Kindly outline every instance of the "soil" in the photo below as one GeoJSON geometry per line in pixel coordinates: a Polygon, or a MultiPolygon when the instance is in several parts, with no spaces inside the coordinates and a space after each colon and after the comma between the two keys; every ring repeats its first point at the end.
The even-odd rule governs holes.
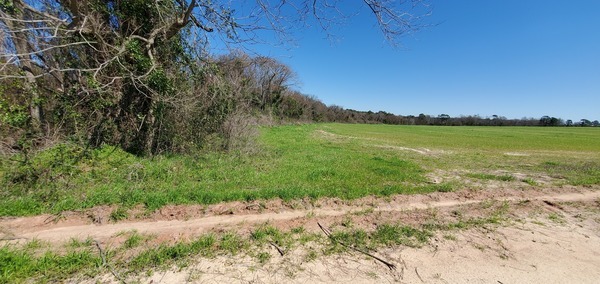
{"type": "MultiPolygon", "coordinates": [[[[596,188],[567,187],[519,190],[502,188],[491,190],[465,190],[457,192],[394,196],[386,198],[369,197],[351,201],[336,199],[285,201],[278,200],[247,202],[234,202],[208,206],[167,206],[155,212],[148,212],[141,207],[131,209],[126,220],[112,221],[110,216],[115,207],[103,206],[88,210],[51,215],[0,219],[0,245],[36,239],[58,246],[71,240],[91,238],[108,247],[120,245],[124,240],[121,233],[134,230],[142,234],[153,234],[157,242],[174,242],[191,239],[207,232],[235,231],[246,235],[257,226],[266,222],[285,231],[302,225],[308,232],[320,232],[317,222],[332,228],[341,227],[349,218],[354,226],[370,230],[382,223],[422,224],[427,222],[450,221],[468,217],[485,216],[503,204],[509,204],[510,223],[501,225],[484,225],[465,230],[439,231],[425,247],[417,248],[399,246],[379,248],[375,254],[395,264],[397,268],[393,270],[365,255],[357,252],[329,255],[320,254],[314,259],[307,260],[308,248],[296,248],[281,257],[274,248],[269,261],[263,265],[248,256],[205,258],[194,259],[185,269],[175,268],[144,276],[139,281],[143,283],[233,283],[237,282],[270,283],[290,282],[359,283],[391,282],[416,283],[600,283],[600,214],[600,188],[596,188]]],[[[118,282],[111,275],[107,274],[89,282],[118,282]]]]}

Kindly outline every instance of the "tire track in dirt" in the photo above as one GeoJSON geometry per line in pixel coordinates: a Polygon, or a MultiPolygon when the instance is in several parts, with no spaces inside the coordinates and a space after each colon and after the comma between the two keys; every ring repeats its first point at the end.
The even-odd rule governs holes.
{"type": "Polygon", "coordinates": [[[119,233],[133,230],[143,234],[167,234],[171,235],[179,233],[190,235],[198,235],[214,229],[245,224],[258,224],[268,222],[283,222],[312,215],[318,218],[334,217],[364,210],[371,210],[375,212],[398,212],[410,210],[423,210],[433,208],[443,208],[477,204],[490,200],[516,202],[525,200],[536,201],[544,201],[550,204],[558,202],[571,202],[590,201],[600,199],[600,191],[585,191],[575,193],[571,192],[545,195],[484,198],[469,200],[456,200],[446,199],[434,201],[402,202],[394,201],[374,207],[364,206],[345,206],[325,208],[318,208],[310,210],[291,210],[280,212],[269,212],[252,214],[232,215],[221,215],[207,216],[185,220],[161,220],[157,221],[147,220],[106,224],[79,224],[71,225],[60,222],[48,225],[48,215],[0,220],[0,231],[4,236],[0,236],[0,243],[22,239],[36,239],[55,243],[66,242],[73,238],[78,239],[92,238],[101,240],[109,238],[119,233]]]}

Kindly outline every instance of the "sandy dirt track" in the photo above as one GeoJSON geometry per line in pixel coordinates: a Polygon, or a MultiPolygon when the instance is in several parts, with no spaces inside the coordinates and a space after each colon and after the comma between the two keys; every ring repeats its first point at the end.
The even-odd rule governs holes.
{"type": "MultiPolygon", "coordinates": [[[[288,208],[279,208],[272,212],[235,214],[233,209],[225,210],[217,215],[213,215],[171,220],[162,220],[158,218],[128,222],[96,224],[89,217],[86,221],[85,214],[78,214],[54,222],[54,216],[49,215],[1,220],[0,227],[6,238],[38,239],[53,242],[67,241],[72,238],[83,239],[90,237],[94,239],[104,239],[126,230],[135,230],[140,233],[161,234],[172,234],[183,233],[195,235],[217,228],[229,227],[240,224],[272,222],[291,220],[304,217],[310,214],[321,217],[331,217],[344,215],[353,212],[371,208],[376,212],[385,211],[389,212],[461,206],[480,203],[490,199],[486,198],[464,199],[466,198],[452,199],[455,195],[432,194],[424,196],[419,195],[404,197],[408,200],[397,200],[389,202],[382,202],[373,206],[338,205],[326,205],[319,208],[296,210],[288,210],[288,208]]],[[[509,196],[502,196],[493,199],[499,201],[506,201],[533,200],[553,202],[568,202],[596,200],[600,198],[600,191],[588,191],[584,192],[564,192],[552,194],[509,196]]],[[[234,208],[240,204],[229,204],[234,208]]],[[[192,207],[186,210],[200,210],[192,207]]]]}
{"type": "MultiPolygon", "coordinates": [[[[418,224],[434,211],[443,218],[459,211],[476,215],[482,204],[489,201],[511,203],[511,222],[502,226],[483,226],[460,231],[438,232],[428,245],[421,248],[400,247],[382,248],[374,253],[397,265],[394,271],[360,253],[350,252],[339,255],[322,255],[311,261],[306,260],[306,248],[295,248],[282,257],[273,250],[271,259],[265,264],[258,264],[255,258],[244,256],[194,259],[189,266],[137,277],[131,281],[146,283],[375,283],[600,283],[600,189],[565,187],[558,189],[471,191],[363,199],[350,202],[333,199],[311,202],[284,203],[280,201],[269,201],[263,204],[236,202],[211,206],[169,206],[151,214],[136,214],[134,209],[129,219],[118,222],[109,221],[108,216],[113,208],[101,207],[79,212],[66,212],[58,216],[48,215],[29,217],[0,219],[0,243],[17,243],[32,239],[44,240],[58,245],[70,240],[92,238],[109,247],[118,245],[115,236],[122,232],[135,230],[139,233],[157,235],[158,239],[170,242],[189,239],[207,232],[230,230],[246,233],[257,225],[267,223],[283,229],[301,225],[309,231],[318,232],[317,221],[331,226],[346,216],[352,215],[357,225],[370,229],[377,222],[390,221],[418,224]],[[550,213],[562,217],[558,221],[547,218],[550,213]]],[[[71,282],[108,283],[118,281],[108,273],[93,279],[75,279],[71,282]]]]}

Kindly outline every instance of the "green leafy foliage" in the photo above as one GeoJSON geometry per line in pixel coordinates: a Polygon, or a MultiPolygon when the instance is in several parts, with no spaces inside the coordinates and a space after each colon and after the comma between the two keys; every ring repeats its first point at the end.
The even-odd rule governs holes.
{"type": "Polygon", "coordinates": [[[0,122],[9,126],[17,128],[24,128],[27,124],[29,120],[29,114],[27,106],[14,104],[10,104],[4,99],[0,98],[0,122]]]}

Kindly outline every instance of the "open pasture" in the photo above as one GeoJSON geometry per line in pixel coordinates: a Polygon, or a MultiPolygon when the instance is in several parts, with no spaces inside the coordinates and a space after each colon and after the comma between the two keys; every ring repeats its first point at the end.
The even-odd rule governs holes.
{"type": "MultiPolygon", "coordinates": [[[[525,188],[571,185],[592,185],[600,183],[600,128],[485,127],[456,127],[335,124],[311,124],[262,128],[252,154],[226,153],[199,153],[194,155],[158,156],[151,158],[140,158],[111,147],[87,151],[68,144],[59,145],[30,157],[28,164],[19,164],[23,157],[2,158],[1,171],[2,187],[0,206],[0,215],[11,216],[51,213],[89,208],[100,205],[113,205],[127,209],[139,205],[151,211],[168,204],[209,204],[240,200],[244,201],[277,198],[288,200],[304,198],[338,197],[344,199],[352,199],[370,195],[383,196],[456,190],[465,188],[484,189],[499,186],[525,188]]],[[[115,219],[124,218],[123,214],[115,214],[115,219]]]]}

